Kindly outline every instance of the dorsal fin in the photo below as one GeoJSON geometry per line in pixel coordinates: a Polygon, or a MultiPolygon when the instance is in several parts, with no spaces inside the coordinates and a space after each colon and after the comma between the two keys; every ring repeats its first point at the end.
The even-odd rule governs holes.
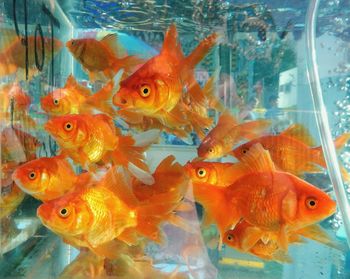
{"type": "Polygon", "coordinates": [[[119,44],[118,40],[118,36],[115,32],[114,34],[109,34],[104,37],[100,40],[101,43],[112,51],[116,57],[117,58],[121,58],[126,56],[127,54],[126,50],[119,44]]]}
{"type": "Polygon", "coordinates": [[[83,95],[84,95],[87,97],[89,97],[91,95],[91,91],[87,88],[78,83],[77,81],[72,74],[70,74],[67,79],[64,88],[70,90],[76,90],[83,95]]]}
{"type": "Polygon", "coordinates": [[[222,126],[232,128],[237,125],[238,125],[238,121],[237,120],[234,116],[230,114],[230,112],[226,110],[219,118],[217,125],[218,126],[222,126]]]}
{"type": "Polygon", "coordinates": [[[166,33],[161,51],[162,56],[163,55],[175,55],[180,59],[184,59],[184,56],[182,52],[180,44],[178,40],[178,35],[176,27],[177,26],[173,23],[168,29],[166,33]]]}
{"type": "Polygon", "coordinates": [[[256,143],[258,144],[253,145],[247,153],[241,158],[241,162],[245,164],[247,168],[248,168],[252,171],[261,172],[267,172],[276,171],[275,165],[274,164],[268,151],[264,149],[260,143],[256,143]]]}
{"type": "Polygon", "coordinates": [[[315,146],[315,142],[306,127],[305,127],[301,124],[294,124],[290,126],[287,129],[281,133],[281,135],[291,137],[303,142],[309,146],[315,146]]]}

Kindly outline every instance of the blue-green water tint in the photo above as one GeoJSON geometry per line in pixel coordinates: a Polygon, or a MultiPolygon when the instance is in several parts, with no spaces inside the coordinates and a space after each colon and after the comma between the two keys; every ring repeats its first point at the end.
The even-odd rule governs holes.
{"type": "MultiPolygon", "coordinates": [[[[252,112],[258,118],[264,116],[269,107],[270,96],[279,95],[278,106],[285,114],[274,119],[273,133],[278,133],[293,123],[301,123],[308,128],[318,144],[320,140],[311,100],[306,70],[305,39],[305,26],[308,1],[188,1],[183,0],[177,1],[95,1],[91,0],[57,1],[2,0],[0,4],[0,20],[1,36],[7,32],[15,32],[14,11],[20,35],[24,35],[26,24],[28,35],[34,35],[37,24],[41,24],[45,36],[54,36],[64,42],[73,37],[101,37],[108,33],[118,33],[122,44],[130,54],[137,54],[145,58],[153,56],[160,50],[164,37],[164,32],[171,23],[176,23],[184,52],[188,54],[202,38],[214,31],[221,35],[220,44],[196,69],[196,77],[202,85],[219,67],[221,71],[218,85],[218,94],[225,105],[234,114],[244,113],[244,109],[250,99],[257,96],[259,102],[252,112]],[[57,21],[51,21],[43,5],[57,21]],[[27,20],[25,20],[25,2],[27,11],[27,20]]],[[[309,240],[299,245],[291,245],[289,253],[294,263],[286,264],[264,261],[256,257],[236,251],[226,246],[220,251],[210,248],[210,243],[217,235],[215,227],[204,229],[192,238],[166,226],[165,230],[168,234],[167,246],[148,245],[147,251],[154,259],[156,268],[170,272],[178,267],[180,272],[189,272],[182,255],[185,249],[193,245],[189,252],[192,278],[326,278],[350,278],[350,256],[340,215],[336,214],[322,222],[322,226],[343,248],[342,252],[309,240]]],[[[65,244],[56,236],[41,226],[34,215],[38,202],[27,196],[24,201],[6,221],[2,220],[0,235],[1,245],[0,278],[58,278],[60,272],[76,257],[77,251],[65,244]]],[[[316,39],[316,50],[321,84],[332,133],[334,137],[350,130],[350,83],[349,79],[350,63],[349,43],[350,39],[349,25],[350,3],[345,0],[323,0],[320,4],[317,20],[316,39]]],[[[64,48],[54,59],[54,66],[47,65],[42,72],[30,81],[21,80],[21,85],[28,91],[33,101],[30,112],[40,125],[48,118],[40,109],[39,99],[55,87],[63,86],[68,75],[73,72],[80,82],[84,82],[95,91],[101,84],[91,84],[80,66],[64,48]]],[[[197,138],[184,142],[171,135],[163,134],[162,143],[149,150],[148,157],[153,168],[168,154],[174,154],[181,163],[194,158],[196,153],[197,138]]],[[[38,156],[52,156],[58,148],[41,128],[30,132],[44,142],[38,151],[38,156]]],[[[303,178],[334,196],[332,186],[327,173],[308,174],[303,178]]],[[[338,156],[346,168],[350,170],[350,152],[347,145],[338,156]]],[[[13,81],[13,75],[0,79],[1,85],[13,81]]],[[[197,212],[200,220],[202,212],[198,205],[197,212]]]]}

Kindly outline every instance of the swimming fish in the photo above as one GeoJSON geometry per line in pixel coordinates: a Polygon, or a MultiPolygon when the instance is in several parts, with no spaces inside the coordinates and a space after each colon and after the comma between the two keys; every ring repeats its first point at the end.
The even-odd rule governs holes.
{"type": "Polygon", "coordinates": [[[37,138],[28,133],[27,133],[16,127],[6,127],[0,132],[1,138],[1,158],[3,162],[15,162],[19,163],[28,161],[36,158],[36,149],[42,145],[37,138]]]}
{"type": "MultiPolygon", "coordinates": [[[[166,33],[162,49],[160,54],[150,59],[140,68],[134,73],[127,78],[121,81],[119,91],[113,96],[113,103],[122,109],[140,114],[149,117],[157,118],[163,125],[173,130],[184,129],[186,134],[195,129],[199,130],[209,126],[212,122],[210,118],[199,113],[197,109],[190,110],[196,106],[201,108],[208,102],[207,94],[200,87],[194,77],[194,68],[216,44],[219,35],[215,33],[202,40],[195,50],[190,54],[186,58],[182,52],[177,33],[176,27],[173,23],[169,28],[166,33]]],[[[212,87],[208,86],[208,90],[212,87]]]]}
{"type": "Polygon", "coordinates": [[[260,135],[270,127],[270,121],[261,119],[261,120],[250,121],[239,124],[235,118],[227,111],[220,116],[217,124],[208,134],[203,140],[197,150],[198,152],[198,156],[203,158],[210,159],[219,158],[226,155],[230,153],[234,145],[240,141],[246,139],[252,139],[260,135]]]}
{"type": "Polygon", "coordinates": [[[109,82],[106,85],[93,95],[89,89],[79,84],[72,74],[67,79],[65,86],[62,88],[57,89],[45,96],[41,98],[41,105],[43,110],[52,116],[57,116],[71,114],[92,113],[94,109],[98,110],[111,116],[115,116],[115,111],[112,106],[111,102],[114,84],[113,80],[109,82]]]}
{"type": "Polygon", "coordinates": [[[13,179],[20,188],[26,193],[34,197],[35,198],[45,202],[62,196],[80,185],[87,185],[91,178],[89,173],[83,173],[80,175],[76,175],[72,167],[66,159],[61,156],[55,156],[50,158],[44,157],[27,162],[17,167],[12,176],[13,179]]]}
{"type": "Polygon", "coordinates": [[[15,183],[12,183],[6,186],[2,185],[1,189],[0,187],[1,192],[0,205],[0,219],[2,219],[10,215],[18,206],[23,200],[25,196],[25,194],[19,189],[15,183]]]}
{"type": "Polygon", "coordinates": [[[31,99],[29,95],[24,91],[22,89],[17,82],[13,83],[7,84],[0,88],[0,117],[4,123],[9,124],[20,126],[27,128],[31,128],[36,127],[36,123],[29,115],[29,107],[31,103],[31,99]]]}
{"type": "Polygon", "coordinates": [[[251,147],[250,151],[241,158],[241,162],[247,169],[246,175],[242,176],[230,186],[226,187],[213,187],[212,185],[199,183],[193,185],[195,200],[202,204],[210,218],[215,221],[222,237],[229,228],[234,228],[238,222],[242,219],[265,232],[274,232],[278,234],[277,244],[284,250],[288,249],[288,241],[287,236],[289,231],[293,230],[297,230],[316,223],[326,218],[335,213],[336,207],[336,203],[325,193],[316,187],[289,173],[276,170],[274,165],[268,152],[259,143],[251,147]],[[230,214],[222,214],[222,212],[230,212],[230,214]]]}
{"type": "Polygon", "coordinates": [[[112,162],[114,164],[121,165],[127,168],[135,176],[146,184],[150,184],[154,183],[154,179],[150,173],[143,153],[148,147],[151,144],[158,140],[159,134],[159,130],[151,130],[140,134],[134,137],[129,135],[125,136],[121,134],[121,132],[114,124],[113,120],[109,116],[102,114],[91,115],[89,114],[81,114],[77,115],[70,115],[60,116],[50,119],[45,125],[45,129],[50,133],[60,146],[62,153],[72,158],[74,162],[79,164],[86,169],[93,169],[94,164],[101,162],[106,163],[112,162]]]}
{"type": "Polygon", "coordinates": [[[181,201],[183,197],[183,191],[180,187],[165,195],[156,196],[149,199],[145,202],[139,202],[132,192],[130,183],[123,169],[119,165],[109,169],[105,176],[99,181],[94,183],[88,187],[81,188],[60,198],[46,202],[40,206],[37,211],[38,216],[46,227],[64,237],[79,239],[93,248],[111,241],[116,238],[130,244],[128,236],[136,233],[151,240],[158,242],[162,242],[162,234],[159,226],[168,216],[181,201]]]}
{"type": "MultiPolygon", "coordinates": [[[[0,51],[0,77],[13,74],[19,70],[23,71],[26,67],[26,48],[24,43],[24,39],[16,36],[11,40],[9,44],[0,51]]],[[[35,59],[35,43],[36,45],[36,49],[39,56],[39,62],[43,60],[44,66],[50,62],[52,58],[51,46],[52,42],[51,38],[44,37],[44,58],[41,57],[42,49],[42,44],[40,36],[28,36],[28,56],[29,78],[30,79],[39,72],[36,68],[35,59]]],[[[59,52],[63,45],[58,39],[53,39],[54,52],[54,56],[59,52]]]]}
{"type": "MultiPolygon", "coordinates": [[[[300,176],[306,172],[313,173],[322,172],[322,168],[326,168],[326,163],[323,154],[322,146],[314,147],[314,141],[306,128],[299,124],[294,124],[278,135],[268,135],[259,137],[241,145],[232,151],[232,155],[239,159],[254,145],[259,142],[263,147],[270,152],[271,157],[275,165],[282,170],[300,176]]],[[[336,149],[340,149],[344,147],[346,143],[350,138],[350,133],[345,133],[337,138],[335,141],[335,145],[336,149]]],[[[350,181],[350,176],[342,165],[341,170],[344,178],[350,181]]]]}
{"type": "Polygon", "coordinates": [[[136,56],[127,56],[126,52],[119,44],[117,34],[110,34],[99,40],[92,38],[72,39],[67,42],[66,46],[71,53],[81,64],[84,70],[88,73],[91,82],[96,80],[97,75],[103,74],[103,78],[112,79],[120,69],[124,69],[124,73],[127,75],[131,73],[135,68],[137,66],[144,63],[144,60],[136,56]]]}
{"type": "MultiPolygon", "coordinates": [[[[276,240],[277,240],[278,235],[273,233],[267,233],[261,240],[261,232],[259,228],[255,227],[244,221],[241,221],[233,230],[229,230],[224,234],[223,242],[229,246],[242,252],[247,252],[266,260],[272,260],[283,263],[286,262],[292,262],[292,260],[279,246],[276,240]],[[256,237],[257,233],[259,237],[256,237]],[[247,251],[247,247],[249,247],[247,251]]],[[[295,231],[291,231],[288,235],[288,242],[292,244],[302,244],[304,241],[302,237],[310,238],[311,239],[333,248],[339,249],[339,245],[333,241],[329,235],[319,225],[315,224],[295,231]]]]}

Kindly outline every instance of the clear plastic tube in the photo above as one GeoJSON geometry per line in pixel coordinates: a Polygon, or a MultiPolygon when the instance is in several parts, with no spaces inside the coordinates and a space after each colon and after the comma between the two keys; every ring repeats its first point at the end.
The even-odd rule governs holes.
{"type": "Polygon", "coordinates": [[[306,22],[306,43],[307,65],[307,73],[315,112],[316,120],[321,137],[321,143],[330,177],[334,190],[337,201],[338,207],[341,213],[346,232],[348,245],[350,246],[350,217],[349,219],[350,209],[349,204],[342,179],[335,149],[330,130],[327,112],[324,104],[321,85],[316,61],[315,28],[317,16],[317,12],[320,0],[310,0],[306,22]]]}

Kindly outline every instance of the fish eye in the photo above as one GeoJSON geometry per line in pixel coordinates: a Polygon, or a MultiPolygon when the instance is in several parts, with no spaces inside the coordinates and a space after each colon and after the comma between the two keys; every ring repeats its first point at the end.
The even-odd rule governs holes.
{"type": "Polygon", "coordinates": [[[66,208],[62,208],[59,210],[59,214],[62,218],[66,218],[68,217],[70,213],[68,209],[66,208]]]}
{"type": "Polygon", "coordinates": [[[242,151],[243,154],[246,154],[248,151],[248,149],[244,148],[242,151]]]}
{"type": "Polygon", "coordinates": [[[227,240],[231,242],[232,241],[234,240],[234,236],[232,234],[228,234],[227,236],[227,240]]]}
{"type": "Polygon", "coordinates": [[[54,106],[55,104],[57,106],[59,104],[59,100],[57,99],[53,99],[54,106]]]}
{"type": "Polygon", "coordinates": [[[315,209],[316,208],[318,203],[316,198],[312,197],[311,198],[307,198],[305,203],[306,203],[307,208],[311,209],[315,209]]]}
{"type": "Polygon", "coordinates": [[[67,131],[71,131],[73,128],[73,127],[72,123],[68,122],[67,121],[64,125],[64,129],[67,131]]]}
{"type": "Polygon", "coordinates": [[[203,178],[206,174],[206,170],[203,168],[199,168],[198,167],[197,172],[198,177],[203,178]]]}
{"type": "Polygon", "coordinates": [[[75,46],[76,45],[76,41],[74,40],[72,40],[71,43],[72,46],[75,46]]]}
{"type": "Polygon", "coordinates": [[[208,151],[209,153],[213,153],[214,151],[214,149],[213,148],[209,148],[208,151]]]}
{"type": "Polygon", "coordinates": [[[140,92],[141,97],[147,97],[149,96],[151,92],[151,88],[147,85],[142,85],[144,86],[141,86],[140,90],[139,94],[140,92]]]}
{"type": "Polygon", "coordinates": [[[36,173],[33,171],[28,174],[29,179],[33,180],[34,179],[36,178],[36,173]]]}

